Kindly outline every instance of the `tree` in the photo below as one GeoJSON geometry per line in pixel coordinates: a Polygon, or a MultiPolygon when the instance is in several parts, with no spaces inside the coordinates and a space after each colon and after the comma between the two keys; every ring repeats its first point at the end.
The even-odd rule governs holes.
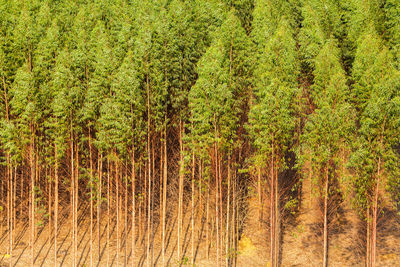
{"type": "Polygon", "coordinates": [[[340,40],[344,33],[343,23],[341,19],[343,11],[342,10],[339,2],[331,0],[328,1],[316,0],[304,1],[301,11],[303,19],[299,35],[299,43],[301,44],[300,48],[303,64],[305,64],[304,68],[309,72],[312,72],[314,67],[314,61],[319,52],[322,48],[327,40],[333,37],[340,40]]]}
{"type": "Polygon", "coordinates": [[[348,146],[350,141],[351,133],[354,129],[354,119],[350,114],[354,114],[351,105],[346,102],[349,94],[345,73],[340,62],[339,52],[334,40],[328,40],[315,60],[314,83],[311,89],[312,98],[317,107],[313,114],[310,115],[304,129],[303,137],[304,154],[299,156],[304,160],[310,157],[313,174],[314,172],[313,182],[316,186],[319,194],[323,200],[323,266],[328,266],[328,224],[329,226],[328,205],[329,197],[339,189],[332,187],[332,183],[336,179],[340,181],[340,177],[337,177],[336,169],[342,159],[340,153],[342,148],[348,146]]]}
{"type": "MultiPolygon", "coordinates": [[[[214,171],[215,183],[216,190],[215,195],[215,205],[217,249],[217,265],[220,266],[220,255],[222,255],[222,244],[220,236],[223,230],[222,223],[222,181],[221,162],[224,157],[224,153],[229,158],[233,148],[233,142],[236,138],[236,131],[239,126],[241,114],[239,108],[243,106],[243,102],[249,86],[249,82],[248,78],[251,70],[248,55],[248,49],[251,49],[251,44],[233,11],[231,11],[219,30],[215,33],[213,42],[199,62],[198,67],[199,78],[189,93],[189,106],[191,110],[191,121],[194,127],[192,140],[205,148],[209,149],[214,171]]],[[[230,162],[227,167],[231,169],[230,162]]]]}
{"type": "Polygon", "coordinates": [[[360,38],[353,67],[354,91],[355,102],[359,111],[359,120],[360,126],[354,153],[352,157],[352,165],[356,174],[354,184],[356,192],[355,203],[361,214],[367,221],[367,243],[366,266],[376,266],[377,219],[381,214],[380,208],[385,204],[381,196],[387,192],[383,185],[388,179],[390,185],[388,189],[398,188],[398,181],[392,177],[398,173],[398,153],[393,148],[398,143],[399,91],[398,87],[399,74],[395,67],[392,55],[373,31],[372,29],[360,38]]]}
{"type": "Polygon", "coordinates": [[[272,266],[277,266],[279,261],[280,219],[280,199],[278,175],[285,167],[285,156],[290,146],[290,138],[295,128],[294,107],[294,102],[297,92],[297,76],[299,72],[299,68],[296,56],[296,45],[291,28],[286,20],[283,16],[276,31],[268,42],[262,54],[257,62],[257,67],[254,74],[255,78],[254,99],[250,109],[249,118],[249,131],[252,138],[253,144],[256,148],[259,156],[258,169],[268,165],[270,172],[270,229],[271,233],[270,242],[270,258],[272,266]]]}

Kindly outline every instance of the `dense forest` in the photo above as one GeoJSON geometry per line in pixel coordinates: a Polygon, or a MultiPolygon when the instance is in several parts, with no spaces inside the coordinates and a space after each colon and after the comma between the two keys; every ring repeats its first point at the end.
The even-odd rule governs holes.
{"type": "Polygon", "coordinates": [[[363,266],[400,266],[400,0],[29,0],[0,0],[0,266],[363,266]]]}

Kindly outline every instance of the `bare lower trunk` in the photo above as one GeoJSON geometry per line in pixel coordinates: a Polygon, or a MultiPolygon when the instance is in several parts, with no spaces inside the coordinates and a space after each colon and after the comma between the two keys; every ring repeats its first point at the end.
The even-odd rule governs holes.
{"type": "Polygon", "coordinates": [[[328,204],[328,198],[329,182],[329,178],[328,167],[327,165],[325,172],[325,179],[324,198],[324,220],[323,239],[323,267],[327,267],[328,243],[328,220],[327,216],[328,204]]]}
{"type": "Polygon", "coordinates": [[[181,241],[182,225],[182,221],[183,213],[182,215],[183,209],[183,179],[184,179],[183,168],[184,163],[183,160],[183,146],[182,133],[183,131],[182,126],[182,122],[180,119],[179,124],[179,134],[180,154],[180,160],[179,181],[179,187],[178,192],[179,190],[178,209],[178,214],[177,245],[177,252],[179,262],[181,259],[181,241]]]}
{"type": "Polygon", "coordinates": [[[116,205],[116,248],[117,246],[116,253],[116,266],[118,267],[119,265],[119,249],[120,251],[119,236],[120,233],[119,228],[119,204],[120,206],[119,199],[119,187],[120,175],[119,164],[118,159],[116,163],[115,162],[115,166],[116,192],[116,199],[115,197],[116,205]]]}
{"type": "Polygon", "coordinates": [[[135,252],[136,246],[136,183],[135,162],[135,148],[133,144],[132,149],[132,169],[131,173],[132,177],[132,242],[132,246],[131,250],[132,258],[132,267],[136,266],[135,265],[136,256],[135,252]]]}
{"type": "Polygon", "coordinates": [[[167,192],[167,164],[168,160],[167,153],[167,138],[166,127],[165,125],[164,134],[164,156],[163,177],[163,188],[162,193],[163,191],[162,206],[162,254],[163,266],[166,266],[165,250],[166,228],[166,212],[167,192]]]}
{"type": "Polygon", "coordinates": [[[217,145],[215,142],[215,212],[216,224],[215,222],[216,228],[216,247],[217,251],[216,266],[219,267],[220,265],[220,258],[219,235],[219,206],[218,204],[219,200],[218,196],[219,192],[219,185],[218,180],[219,182],[218,171],[218,160],[217,145]]]}
{"type": "Polygon", "coordinates": [[[230,236],[229,232],[230,214],[230,200],[231,182],[231,178],[230,157],[229,155],[228,162],[228,177],[227,175],[228,189],[227,193],[228,195],[227,201],[226,220],[226,233],[225,246],[225,250],[226,256],[225,254],[226,266],[228,267],[230,263],[230,236]]]}
{"type": "Polygon", "coordinates": [[[90,266],[92,267],[93,265],[93,165],[91,141],[90,128],[89,129],[89,154],[90,174],[90,185],[89,183],[90,189],[90,266]]]}
{"type": "Polygon", "coordinates": [[[371,260],[370,256],[371,256],[370,252],[371,248],[371,232],[370,234],[371,226],[370,209],[368,206],[367,211],[367,226],[366,241],[367,245],[366,243],[366,267],[370,267],[371,265],[371,260]]]}
{"type": "Polygon", "coordinates": [[[259,214],[259,226],[261,229],[262,215],[262,203],[261,186],[261,169],[260,166],[257,170],[257,186],[258,196],[259,214]]]}
{"type": "Polygon", "coordinates": [[[271,167],[270,190],[270,258],[271,266],[275,266],[274,249],[274,243],[275,245],[274,236],[275,231],[274,218],[274,152],[272,152],[273,157],[272,155],[271,167]]]}
{"type": "Polygon", "coordinates": [[[279,191],[278,172],[278,168],[276,168],[275,171],[275,186],[274,184],[275,192],[275,201],[274,199],[275,207],[275,246],[274,244],[275,250],[275,266],[278,267],[279,265],[279,255],[280,247],[279,249],[280,241],[280,210],[279,201],[280,203],[279,195],[279,191]]]}
{"type": "Polygon", "coordinates": [[[125,198],[124,207],[125,213],[124,228],[125,246],[124,265],[125,266],[127,266],[128,252],[127,246],[128,240],[128,229],[127,231],[128,225],[128,180],[127,169],[128,165],[126,163],[125,166],[125,198]]]}
{"type": "Polygon", "coordinates": [[[375,267],[376,265],[376,251],[377,231],[377,227],[378,207],[379,190],[380,178],[380,172],[381,158],[379,157],[378,163],[377,180],[374,195],[373,209],[372,220],[372,231],[371,252],[371,267],[375,267]]]}
{"type": "MultiPolygon", "coordinates": [[[[103,168],[103,155],[101,152],[99,159],[98,167],[99,171],[98,170],[99,176],[97,186],[97,224],[98,244],[98,261],[100,264],[101,254],[101,204],[102,200],[101,199],[101,195],[103,168]]],[[[107,199],[109,199],[109,195],[108,194],[107,199]]],[[[108,187],[109,185],[109,180],[108,182],[108,187]]],[[[109,213],[106,214],[109,215],[109,213]]]]}
{"type": "Polygon", "coordinates": [[[35,233],[35,177],[34,156],[34,140],[32,135],[31,142],[30,155],[31,175],[31,216],[30,214],[31,220],[31,231],[30,236],[31,256],[31,266],[35,265],[34,264],[34,245],[35,239],[34,241],[35,233]]]}
{"type": "Polygon", "coordinates": [[[79,178],[79,148],[78,143],[76,143],[75,156],[75,183],[75,199],[74,203],[75,207],[74,206],[75,219],[74,224],[75,222],[74,243],[74,257],[75,267],[77,264],[78,254],[78,204],[79,196],[78,198],[79,188],[79,182],[78,184],[79,178]]]}
{"type": "Polygon", "coordinates": [[[192,258],[191,263],[194,267],[194,199],[195,185],[194,181],[195,175],[195,156],[193,151],[192,154],[192,172],[191,191],[191,256],[192,258]]]}
{"type": "Polygon", "coordinates": [[[58,154],[57,147],[55,144],[55,185],[54,192],[55,196],[54,205],[54,266],[57,267],[57,244],[58,226],[58,204],[59,200],[58,195],[58,154]]]}

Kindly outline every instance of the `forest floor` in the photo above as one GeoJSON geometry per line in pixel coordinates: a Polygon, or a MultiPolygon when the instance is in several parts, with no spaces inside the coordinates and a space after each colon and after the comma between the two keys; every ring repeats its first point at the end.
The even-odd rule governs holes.
{"type": "MultiPolygon", "coordinates": [[[[299,212],[289,221],[285,223],[286,227],[282,229],[281,256],[280,260],[281,266],[321,266],[322,250],[321,226],[318,221],[321,216],[317,204],[310,195],[308,184],[304,182],[302,196],[303,201],[299,212]]],[[[358,237],[363,236],[362,222],[345,201],[339,208],[340,217],[336,218],[330,226],[329,245],[329,266],[364,266],[362,240],[358,237]]],[[[256,267],[269,266],[269,240],[268,217],[265,211],[263,221],[259,223],[257,200],[250,198],[242,234],[239,243],[237,266],[256,267]]],[[[100,247],[98,240],[97,226],[94,221],[93,238],[93,266],[124,266],[126,256],[126,262],[130,267],[133,259],[131,252],[131,221],[128,220],[127,233],[128,239],[125,238],[125,221],[122,213],[120,224],[120,250],[117,260],[116,229],[115,215],[110,222],[110,242],[107,248],[107,225],[108,219],[105,212],[101,219],[100,232],[100,247]]],[[[378,236],[378,266],[390,267],[400,266],[400,217],[396,212],[388,210],[384,214],[384,218],[380,222],[378,236]]],[[[169,266],[191,266],[191,214],[190,207],[186,207],[182,237],[182,253],[188,256],[179,262],[177,258],[177,218],[175,213],[171,212],[167,224],[166,260],[169,266]]],[[[17,224],[15,231],[15,243],[12,257],[7,257],[8,235],[3,226],[0,238],[0,266],[30,266],[31,256],[29,245],[29,222],[17,224]]],[[[71,221],[68,206],[61,208],[58,242],[57,266],[71,266],[73,251],[71,239],[71,221]]],[[[34,261],[34,266],[54,266],[54,255],[53,234],[47,225],[37,228],[37,237],[35,242],[34,261]]],[[[90,266],[90,224],[88,207],[81,207],[79,213],[77,266],[90,266]]],[[[204,223],[196,220],[195,241],[195,266],[215,266],[215,241],[211,243],[209,258],[206,254],[206,240],[204,223]]],[[[149,259],[153,266],[162,266],[161,247],[161,232],[158,220],[154,222],[153,247],[150,251],[149,259]]],[[[136,256],[135,260],[136,266],[146,266],[146,243],[145,222],[142,221],[137,242],[136,256]]],[[[157,210],[154,217],[158,218],[157,210]]]]}

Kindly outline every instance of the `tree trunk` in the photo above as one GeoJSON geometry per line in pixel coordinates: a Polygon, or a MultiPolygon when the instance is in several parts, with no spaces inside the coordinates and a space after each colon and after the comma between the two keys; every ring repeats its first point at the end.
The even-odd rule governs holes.
{"type": "Polygon", "coordinates": [[[215,142],[215,205],[216,229],[216,241],[217,251],[216,266],[219,267],[220,265],[220,261],[219,234],[219,206],[218,204],[219,200],[218,195],[219,191],[218,184],[219,186],[218,180],[219,182],[218,171],[218,160],[217,145],[215,142]]]}
{"type": "Polygon", "coordinates": [[[74,238],[74,257],[75,267],[77,264],[78,254],[78,205],[79,181],[79,149],[78,142],[76,142],[75,157],[75,165],[76,165],[74,169],[75,171],[75,180],[74,178],[75,186],[75,191],[74,189],[75,194],[75,198],[74,202],[75,208],[74,206],[75,220],[75,224],[74,229],[75,227],[74,238]]]}
{"type": "Polygon", "coordinates": [[[90,266],[92,267],[93,265],[93,166],[92,149],[91,138],[90,127],[89,130],[89,150],[90,178],[90,185],[89,183],[90,189],[90,266]]]}
{"type": "Polygon", "coordinates": [[[59,202],[58,189],[58,184],[59,180],[58,175],[58,153],[57,146],[55,143],[55,186],[54,191],[55,197],[54,202],[55,200],[54,207],[54,266],[57,267],[57,244],[58,226],[58,206],[59,202]]]}
{"type": "Polygon", "coordinates": [[[34,137],[32,132],[31,136],[30,155],[31,179],[31,215],[30,213],[31,220],[30,239],[31,259],[31,266],[33,267],[34,263],[34,257],[35,259],[34,252],[34,245],[35,239],[34,241],[35,233],[35,182],[35,177],[34,156],[34,137]]]}
{"type": "Polygon", "coordinates": [[[119,185],[120,179],[119,160],[117,159],[115,163],[115,171],[116,195],[115,199],[116,203],[116,248],[117,246],[116,253],[116,266],[118,267],[119,265],[119,249],[120,251],[119,236],[120,232],[119,231],[119,215],[120,217],[119,210],[119,204],[120,206],[119,199],[119,185]]]}
{"type": "Polygon", "coordinates": [[[71,125],[71,130],[70,135],[71,133],[70,139],[71,137],[70,144],[70,154],[71,174],[71,190],[70,194],[71,204],[71,215],[72,215],[71,219],[72,233],[71,231],[72,247],[73,252],[72,255],[72,266],[74,267],[76,266],[75,259],[74,254],[75,256],[74,248],[75,250],[75,203],[74,205],[75,197],[75,190],[74,177],[75,173],[74,168],[74,148],[73,139],[72,126],[72,122],[71,125]]]}
{"type": "MultiPolygon", "coordinates": [[[[279,262],[280,242],[280,228],[281,224],[280,217],[280,205],[279,188],[278,171],[278,167],[276,167],[275,172],[275,187],[274,185],[275,191],[275,266],[277,267],[279,266],[279,262]]],[[[277,163],[276,166],[278,166],[277,163]]]]}
{"type": "Polygon", "coordinates": [[[207,259],[209,259],[210,241],[210,232],[209,227],[210,229],[209,215],[210,197],[210,179],[211,178],[207,179],[207,189],[206,206],[206,244],[207,248],[206,252],[207,256],[207,259]]]}
{"type": "MultiPolygon", "coordinates": [[[[98,171],[99,175],[97,186],[97,224],[98,244],[98,263],[100,263],[101,257],[101,208],[102,198],[101,200],[102,194],[101,196],[103,169],[103,153],[100,153],[100,157],[99,158],[100,162],[98,163],[99,173],[98,171]]],[[[107,201],[109,198],[109,189],[108,192],[107,201]]],[[[108,190],[109,188],[109,178],[108,180],[108,190]]],[[[107,207],[109,207],[109,202],[107,202],[107,207]]],[[[110,166],[107,166],[107,173],[109,169],[108,167],[110,166]]],[[[107,213],[107,217],[109,217],[109,213],[107,213]]],[[[107,243],[108,245],[108,240],[107,243]]]]}
{"type": "Polygon", "coordinates": [[[194,224],[194,202],[195,196],[194,198],[195,186],[194,180],[195,176],[195,156],[194,151],[193,149],[192,156],[192,172],[191,191],[191,259],[192,257],[191,262],[192,266],[194,266],[194,224]]]}
{"type": "Polygon", "coordinates": [[[128,204],[128,175],[127,171],[128,167],[127,161],[125,161],[125,178],[124,176],[125,184],[125,202],[124,204],[125,214],[124,229],[125,245],[124,266],[127,266],[128,262],[127,263],[128,255],[127,245],[128,243],[128,204]]]}
{"type": "MultiPolygon", "coordinates": [[[[222,158],[220,152],[218,155],[218,169],[219,175],[218,173],[219,180],[218,178],[219,186],[218,184],[219,191],[218,189],[219,201],[219,226],[220,234],[218,239],[220,243],[220,260],[223,256],[223,240],[224,236],[223,229],[223,216],[222,193],[222,175],[221,164],[222,158]]],[[[221,262],[218,263],[221,265],[221,262]]]]}
{"type": "Polygon", "coordinates": [[[132,258],[132,267],[134,267],[135,266],[136,254],[135,255],[136,243],[136,202],[135,204],[136,198],[136,184],[135,165],[135,147],[133,143],[132,148],[132,169],[131,173],[132,177],[132,246],[131,250],[132,258]]]}
{"type": "Polygon", "coordinates": [[[378,207],[379,190],[380,178],[380,172],[381,158],[379,157],[378,161],[377,180],[374,195],[373,209],[372,228],[372,232],[371,253],[371,267],[375,267],[376,265],[376,251],[377,231],[377,227],[378,207]]]}
{"type": "Polygon", "coordinates": [[[168,180],[167,173],[167,166],[168,162],[167,147],[167,134],[166,127],[168,126],[165,126],[164,131],[164,156],[163,161],[164,159],[163,174],[163,188],[162,193],[163,191],[162,204],[162,254],[163,266],[166,266],[165,252],[166,246],[165,248],[166,230],[166,212],[167,192],[167,178],[168,180]]]}
{"type": "Polygon", "coordinates": [[[274,249],[274,243],[275,245],[274,236],[275,232],[274,219],[274,149],[272,149],[271,169],[270,188],[270,256],[271,266],[275,266],[274,249]]]}
{"type": "MultiPolygon", "coordinates": [[[[107,237],[106,241],[107,251],[107,266],[109,266],[110,260],[110,216],[111,218],[110,207],[111,200],[110,185],[111,181],[110,176],[110,160],[108,156],[107,158],[107,237]]],[[[100,258],[100,242],[99,244],[99,260],[100,258]]]]}
{"type": "Polygon", "coordinates": [[[12,240],[11,231],[12,233],[11,226],[11,200],[11,196],[12,180],[11,175],[12,177],[11,171],[9,155],[7,153],[6,165],[7,163],[6,169],[6,173],[7,179],[6,177],[7,183],[7,221],[8,241],[8,249],[7,253],[10,255],[12,255],[12,243],[11,238],[12,240]]]}
{"type": "Polygon", "coordinates": [[[257,188],[258,194],[259,212],[259,228],[261,228],[262,216],[262,203],[261,186],[261,169],[260,166],[257,170],[257,188]]]}
{"type": "Polygon", "coordinates": [[[179,125],[179,134],[180,154],[180,160],[179,181],[179,187],[178,192],[179,190],[178,196],[179,194],[178,205],[178,214],[177,245],[178,261],[182,260],[181,259],[181,236],[182,230],[183,204],[183,181],[184,177],[183,168],[184,163],[183,160],[183,143],[182,136],[183,130],[182,121],[180,118],[179,125]]]}
{"type": "Polygon", "coordinates": [[[324,198],[324,220],[323,239],[323,267],[327,267],[328,243],[328,213],[328,200],[329,180],[329,173],[328,166],[326,166],[325,173],[325,179],[324,198]]]}
{"type": "Polygon", "coordinates": [[[229,222],[230,216],[230,201],[231,181],[231,169],[230,164],[231,166],[231,160],[230,155],[229,155],[227,167],[228,167],[228,174],[227,179],[228,187],[227,192],[228,196],[227,201],[226,222],[226,236],[225,245],[226,253],[225,257],[226,261],[226,267],[228,267],[230,263],[230,247],[229,240],[230,242],[229,226],[230,220],[229,222]]]}
{"type": "Polygon", "coordinates": [[[147,73],[146,77],[146,81],[147,101],[147,153],[148,159],[147,163],[148,173],[148,192],[147,199],[148,197],[147,209],[148,207],[147,214],[147,240],[146,259],[146,263],[147,267],[150,267],[150,229],[151,197],[150,199],[151,193],[151,163],[150,136],[150,124],[151,120],[150,107],[150,89],[149,76],[147,73]]]}
{"type": "Polygon", "coordinates": [[[370,208],[369,206],[367,209],[367,226],[366,241],[367,245],[366,243],[366,267],[370,267],[371,265],[371,257],[370,259],[371,253],[370,255],[371,247],[371,236],[370,232],[371,228],[370,208]]]}

